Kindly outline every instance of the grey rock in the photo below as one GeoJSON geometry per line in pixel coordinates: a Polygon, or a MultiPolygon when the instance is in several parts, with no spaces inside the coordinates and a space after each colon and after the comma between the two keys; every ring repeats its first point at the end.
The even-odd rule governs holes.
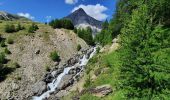
{"type": "Polygon", "coordinates": [[[37,55],[41,52],[40,51],[39,49],[35,51],[36,56],[37,55]]]}
{"type": "Polygon", "coordinates": [[[59,76],[58,75],[62,73],[64,69],[62,68],[60,68],[52,72],[51,71],[51,75],[55,78],[59,76]]]}
{"type": "Polygon", "coordinates": [[[100,85],[102,86],[98,86],[95,88],[91,89],[91,93],[95,95],[96,96],[100,97],[104,97],[104,96],[108,95],[108,94],[113,92],[112,87],[109,85],[100,85]]]}
{"type": "Polygon", "coordinates": [[[76,74],[76,70],[77,69],[73,68],[69,70],[71,71],[68,72],[68,74],[72,74],[75,75],[76,74]]]}
{"type": "Polygon", "coordinates": [[[54,66],[58,66],[59,64],[59,62],[55,62],[54,65],[54,66]]]}
{"type": "Polygon", "coordinates": [[[92,49],[88,50],[86,55],[86,59],[89,59],[91,54],[94,50],[95,49],[92,49]]]}
{"type": "Polygon", "coordinates": [[[47,83],[53,82],[52,81],[54,78],[52,74],[50,73],[48,73],[44,76],[43,81],[47,83]]]}
{"type": "Polygon", "coordinates": [[[47,87],[45,82],[41,81],[40,81],[36,83],[35,83],[33,87],[32,88],[32,93],[33,91],[34,95],[38,95],[39,96],[45,92],[46,90],[47,92],[47,87]]]}
{"type": "Polygon", "coordinates": [[[76,64],[77,62],[78,64],[78,60],[77,57],[72,57],[74,58],[69,59],[67,63],[68,63],[68,65],[72,66],[76,64]]]}
{"type": "Polygon", "coordinates": [[[72,80],[73,75],[65,75],[64,77],[63,75],[62,81],[59,83],[58,88],[59,90],[63,90],[64,89],[72,84],[74,80],[72,80]]]}

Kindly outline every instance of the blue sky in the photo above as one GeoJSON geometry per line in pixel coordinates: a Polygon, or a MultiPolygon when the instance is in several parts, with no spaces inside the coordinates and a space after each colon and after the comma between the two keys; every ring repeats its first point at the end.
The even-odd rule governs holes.
{"type": "Polygon", "coordinates": [[[19,14],[19,15],[28,17],[36,21],[43,22],[44,22],[48,19],[61,18],[68,15],[69,14],[73,11],[81,7],[83,7],[83,8],[88,14],[97,19],[100,20],[110,19],[115,11],[115,8],[116,0],[0,0],[0,10],[15,14],[19,14]]]}

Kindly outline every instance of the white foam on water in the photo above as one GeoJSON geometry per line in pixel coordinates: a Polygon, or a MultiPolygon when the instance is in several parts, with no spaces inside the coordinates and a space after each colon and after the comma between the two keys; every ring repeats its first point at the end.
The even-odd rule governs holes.
{"type": "MultiPolygon", "coordinates": [[[[50,89],[44,93],[40,96],[33,96],[32,99],[35,100],[42,100],[49,97],[50,95],[50,93],[55,92],[55,91],[57,88],[63,77],[63,76],[67,75],[70,70],[71,69],[75,67],[75,66],[71,66],[73,67],[68,67],[64,69],[64,70],[58,77],[54,79],[51,83],[47,84],[47,87],[50,89]]],[[[86,58],[86,54],[84,55],[82,59],[80,59],[81,63],[79,64],[79,63],[78,63],[74,65],[80,64],[79,65],[80,66],[85,66],[88,62],[90,58],[92,58],[96,52],[96,47],[95,47],[91,49],[93,49],[93,51],[90,55],[89,59],[88,59],[86,58]]],[[[80,74],[81,72],[80,70],[80,72],[75,75],[75,76],[80,74]]],[[[83,69],[84,68],[80,69],[83,70],[83,69]]]]}

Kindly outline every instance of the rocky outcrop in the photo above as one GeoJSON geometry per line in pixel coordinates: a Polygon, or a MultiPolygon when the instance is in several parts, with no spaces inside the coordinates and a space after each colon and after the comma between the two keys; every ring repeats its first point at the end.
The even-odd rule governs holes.
{"type": "Polygon", "coordinates": [[[103,97],[113,92],[113,91],[110,85],[103,85],[101,86],[97,86],[97,87],[90,90],[90,92],[94,95],[98,97],[103,97]]]}
{"type": "Polygon", "coordinates": [[[84,95],[85,93],[89,93],[95,96],[99,97],[103,97],[113,92],[112,87],[109,85],[108,84],[104,85],[98,86],[94,88],[85,89],[81,91],[78,95],[72,98],[74,100],[80,100],[80,96],[84,95]]]}

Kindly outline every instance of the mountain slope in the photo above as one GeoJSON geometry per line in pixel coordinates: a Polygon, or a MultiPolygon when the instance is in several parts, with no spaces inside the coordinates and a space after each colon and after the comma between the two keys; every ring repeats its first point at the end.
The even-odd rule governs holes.
{"type": "Polygon", "coordinates": [[[27,18],[16,15],[12,14],[2,11],[0,11],[0,20],[30,20],[28,19],[27,18]]]}
{"type": "MultiPolygon", "coordinates": [[[[18,68],[8,75],[8,76],[4,81],[0,82],[0,99],[5,99],[9,100],[9,98],[14,98],[14,100],[27,100],[23,98],[25,98],[32,94],[31,93],[32,85],[43,78],[43,76],[47,73],[46,70],[46,66],[47,66],[52,69],[59,66],[55,66],[56,63],[51,60],[49,56],[52,51],[56,50],[58,53],[61,59],[60,65],[64,63],[69,59],[76,53],[78,52],[77,50],[77,46],[79,43],[82,47],[82,49],[88,48],[88,45],[73,32],[69,30],[63,29],[58,29],[54,30],[49,26],[43,24],[37,23],[36,24],[38,25],[39,29],[34,33],[28,33],[28,29],[32,22],[13,21],[1,21],[0,26],[1,27],[0,32],[2,36],[5,40],[12,38],[14,42],[13,44],[6,44],[7,47],[11,53],[10,55],[6,55],[9,60],[10,58],[10,61],[6,64],[11,67],[13,66],[13,62],[17,62],[20,66],[20,68],[18,68]],[[25,30],[9,34],[10,33],[6,33],[2,30],[4,29],[6,24],[12,24],[17,25],[18,22],[20,22],[22,26],[25,26],[25,30]],[[38,54],[35,52],[39,52],[38,54]]],[[[0,48],[0,52],[4,50],[4,48],[0,48]]]]}
{"type": "Polygon", "coordinates": [[[70,19],[71,20],[75,27],[81,28],[85,28],[89,26],[90,27],[92,28],[93,32],[97,32],[101,30],[102,28],[102,22],[97,20],[90,16],[86,14],[86,12],[81,8],[77,10],[66,17],[63,18],[70,19]]]}

